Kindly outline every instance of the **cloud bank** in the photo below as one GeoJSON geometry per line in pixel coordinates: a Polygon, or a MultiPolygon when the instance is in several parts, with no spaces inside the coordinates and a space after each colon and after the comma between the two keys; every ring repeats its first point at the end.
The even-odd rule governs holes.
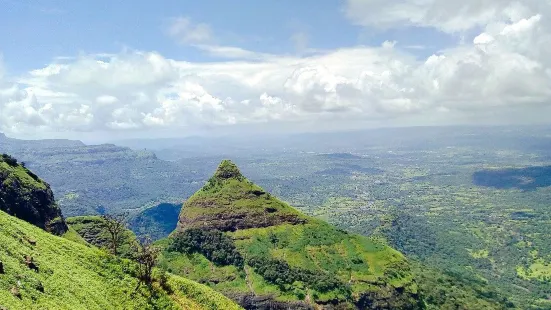
{"type": "Polygon", "coordinates": [[[414,115],[422,120],[424,115],[436,115],[443,119],[460,112],[464,117],[491,110],[547,107],[551,105],[551,1],[468,0],[457,2],[442,0],[384,0],[348,0],[343,10],[350,21],[362,26],[384,28],[409,26],[434,28],[446,33],[475,32],[471,40],[439,52],[424,59],[419,59],[395,42],[386,42],[380,46],[345,48],[311,56],[295,56],[262,54],[235,47],[209,45],[212,34],[207,24],[194,24],[186,18],[176,19],[169,29],[169,34],[181,42],[197,45],[201,50],[220,56],[227,52],[227,60],[208,63],[193,63],[178,59],[170,59],[156,52],[133,50],[111,55],[82,55],[74,59],[60,60],[19,77],[5,76],[0,64],[0,131],[19,135],[40,130],[55,132],[66,131],[74,132],[142,130],[276,122],[280,121],[293,122],[324,120],[384,120],[414,115]]]}

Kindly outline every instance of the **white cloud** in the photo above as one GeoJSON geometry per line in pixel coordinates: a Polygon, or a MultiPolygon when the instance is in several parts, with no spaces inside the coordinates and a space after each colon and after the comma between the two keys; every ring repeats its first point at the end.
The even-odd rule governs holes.
{"type": "Polygon", "coordinates": [[[275,56],[268,54],[250,51],[242,48],[229,46],[208,45],[200,44],[193,45],[193,46],[209,54],[209,55],[221,58],[236,59],[250,59],[248,60],[257,59],[263,59],[275,56]]]}
{"type": "Polygon", "coordinates": [[[346,0],[346,5],[344,9],[346,16],[356,24],[364,26],[373,26],[383,28],[412,26],[433,27],[445,32],[453,33],[466,31],[478,27],[482,27],[495,22],[516,22],[526,16],[532,16],[544,10],[551,14],[549,0],[464,0],[460,1],[438,0],[346,0]]]}
{"type": "MultiPolygon", "coordinates": [[[[471,41],[420,61],[400,48],[399,42],[387,41],[379,47],[360,47],[335,50],[307,57],[266,55],[234,47],[201,45],[203,50],[235,59],[209,63],[193,63],[164,57],[156,52],[129,51],[113,55],[87,55],[66,59],[32,71],[21,77],[0,78],[0,131],[22,134],[38,130],[61,131],[118,131],[157,128],[180,130],[180,128],[282,121],[311,122],[336,119],[346,122],[353,120],[393,120],[414,115],[420,122],[438,117],[445,123],[446,118],[461,114],[467,122],[469,117],[492,111],[519,111],[551,105],[551,21],[544,11],[535,12],[533,8],[522,10],[507,2],[499,9],[509,15],[508,20],[484,19],[485,13],[479,13],[474,24],[483,26],[471,41]]],[[[423,19],[423,23],[449,30],[458,28],[445,23],[445,19],[423,19]]],[[[497,8],[489,2],[487,12],[497,8]]],[[[426,0],[431,6],[441,2],[426,0]]]]}
{"type": "Polygon", "coordinates": [[[170,24],[167,30],[168,34],[176,40],[181,43],[187,44],[192,43],[201,43],[210,41],[213,37],[212,31],[209,25],[204,23],[200,23],[194,24],[189,17],[179,17],[171,20],[170,24]]]}

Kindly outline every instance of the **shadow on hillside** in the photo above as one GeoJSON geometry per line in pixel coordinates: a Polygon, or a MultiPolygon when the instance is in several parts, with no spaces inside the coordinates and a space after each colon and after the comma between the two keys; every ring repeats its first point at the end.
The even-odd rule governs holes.
{"type": "Polygon", "coordinates": [[[538,188],[551,186],[551,166],[536,166],[538,167],[515,168],[488,170],[484,170],[478,171],[473,174],[473,183],[478,186],[491,187],[499,189],[520,189],[526,191],[534,190],[538,188]]]}

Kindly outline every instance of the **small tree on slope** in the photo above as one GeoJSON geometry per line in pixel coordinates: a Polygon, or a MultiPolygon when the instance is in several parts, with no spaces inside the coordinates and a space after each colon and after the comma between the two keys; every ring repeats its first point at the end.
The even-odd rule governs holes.
{"type": "Polygon", "coordinates": [[[103,222],[102,224],[109,234],[109,240],[113,256],[114,255],[118,255],[118,249],[122,241],[122,235],[126,228],[126,223],[128,216],[127,212],[115,215],[102,215],[103,222]]]}

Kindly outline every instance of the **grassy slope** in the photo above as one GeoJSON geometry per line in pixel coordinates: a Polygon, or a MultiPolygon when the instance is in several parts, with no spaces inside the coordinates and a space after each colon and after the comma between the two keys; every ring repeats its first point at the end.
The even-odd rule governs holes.
{"type": "MultiPolygon", "coordinates": [[[[207,215],[215,218],[223,214],[252,214],[260,224],[259,228],[242,229],[226,233],[232,236],[239,251],[246,259],[252,257],[267,257],[285,261],[291,266],[305,269],[334,276],[344,283],[350,283],[354,300],[362,293],[384,289],[392,290],[398,288],[403,289],[407,293],[415,294],[417,289],[406,260],[400,253],[378,241],[341,231],[326,223],[304,215],[287,204],[268,194],[259,197],[250,194],[253,190],[264,191],[244,178],[235,178],[223,179],[217,177],[226,162],[223,162],[214,176],[205,187],[192,196],[183,207],[181,216],[193,219],[207,215]],[[261,227],[266,215],[274,217],[289,215],[297,216],[305,220],[305,224],[293,225],[284,222],[268,227],[261,227]],[[268,207],[278,210],[270,214],[264,211],[268,207]]],[[[186,255],[164,252],[163,264],[171,271],[208,284],[215,289],[230,295],[236,293],[251,293],[251,289],[257,295],[274,295],[278,300],[287,301],[304,299],[308,295],[320,302],[343,298],[341,291],[317,292],[307,288],[282,290],[281,287],[269,283],[248,266],[241,270],[235,266],[216,266],[200,254],[186,255]]]]}
{"type": "Polygon", "coordinates": [[[133,294],[137,281],[129,272],[133,267],[130,262],[112,257],[99,250],[49,234],[27,223],[0,212],[0,261],[4,263],[5,274],[0,274],[0,305],[9,309],[148,309],[156,307],[164,309],[238,309],[238,307],[226,298],[204,286],[176,276],[171,276],[169,282],[175,292],[171,296],[157,288],[153,297],[149,290],[143,287],[133,294]],[[37,273],[25,267],[23,256],[32,255],[41,270],[37,273]],[[14,297],[10,290],[20,283],[21,299],[14,297]],[[36,240],[36,245],[31,245],[25,238],[36,240]],[[40,286],[44,287],[44,292],[39,291],[40,286]]]}

